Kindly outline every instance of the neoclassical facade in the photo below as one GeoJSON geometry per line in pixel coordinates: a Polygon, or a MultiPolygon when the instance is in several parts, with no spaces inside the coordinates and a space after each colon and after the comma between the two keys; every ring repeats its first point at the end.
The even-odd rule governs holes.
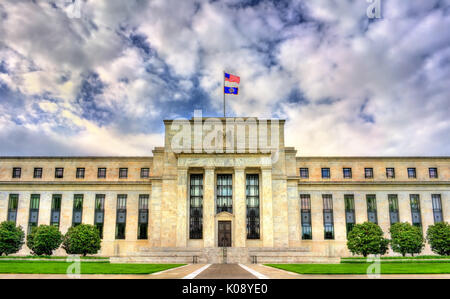
{"type": "MultiPolygon", "coordinates": [[[[284,121],[230,118],[205,119],[201,118],[182,121],[165,120],[165,147],[155,147],[151,157],[0,157],[0,221],[11,220],[22,226],[27,233],[35,225],[46,224],[57,225],[64,234],[70,226],[85,223],[96,225],[102,234],[102,248],[99,255],[116,257],[117,260],[167,262],[295,262],[328,260],[349,255],[346,245],[346,236],[354,224],[369,221],[378,223],[388,238],[390,225],[399,221],[421,226],[425,234],[428,226],[440,221],[448,221],[450,217],[450,157],[302,157],[295,149],[284,145],[284,121]]],[[[30,254],[25,245],[19,254],[30,254]]],[[[424,253],[432,253],[427,245],[424,253]]],[[[60,248],[56,254],[65,254],[60,248]]]]}

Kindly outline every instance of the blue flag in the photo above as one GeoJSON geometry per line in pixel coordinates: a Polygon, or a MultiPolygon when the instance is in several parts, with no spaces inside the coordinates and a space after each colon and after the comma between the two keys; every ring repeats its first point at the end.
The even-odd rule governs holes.
{"type": "Polygon", "coordinates": [[[224,89],[224,93],[227,94],[233,94],[237,95],[238,93],[238,87],[226,87],[225,85],[224,89]]]}

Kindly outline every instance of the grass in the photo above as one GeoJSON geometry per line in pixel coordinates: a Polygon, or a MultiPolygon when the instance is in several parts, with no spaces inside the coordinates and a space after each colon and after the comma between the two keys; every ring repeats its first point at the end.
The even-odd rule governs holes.
{"type": "MultiPolygon", "coordinates": [[[[40,256],[33,255],[23,256],[2,256],[4,255],[0,256],[0,259],[19,259],[17,260],[24,259],[60,259],[58,260],[66,259],[69,257],[67,256],[44,256],[46,255],[40,256]]],[[[80,256],[80,259],[99,259],[109,260],[109,257],[89,256],[80,256]]]]}
{"type": "MultiPolygon", "coordinates": [[[[81,274],[149,274],[177,267],[184,265],[182,264],[112,264],[106,261],[100,262],[80,262],[81,274]]],[[[66,274],[69,266],[74,264],[60,261],[43,262],[38,261],[0,261],[0,273],[31,274],[66,274]]]]}
{"type": "MultiPolygon", "coordinates": [[[[269,266],[301,274],[367,274],[367,270],[371,263],[356,263],[354,264],[266,264],[269,266]]],[[[450,263],[380,263],[381,274],[450,274],[450,263]]]]}
{"type": "MultiPolygon", "coordinates": [[[[382,260],[402,259],[450,259],[450,256],[432,255],[420,255],[418,256],[404,256],[406,257],[400,256],[389,256],[381,257],[382,260]]],[[[340,259],[343,260],[347,260],[366,259],[363,257],[344,257],[340,259]]]]}

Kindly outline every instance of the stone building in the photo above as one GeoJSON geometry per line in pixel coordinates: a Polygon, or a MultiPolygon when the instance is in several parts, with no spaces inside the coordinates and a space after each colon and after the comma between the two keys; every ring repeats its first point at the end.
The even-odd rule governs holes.
{"type": "MultiPolygon", "coordinates": [[[[198,119],[179,121],[165,120],[165,147],[155,147],[151,156],[137,157],[0,157],[0,221],[13,220],[27,232],[34,226],[42,224],[57,225],[64,234],[70,226],[85,223],[96,225],[102,233],[101,256],[114,256],[118,260],[160,262],[287,262],[330,260],[350,254],[346,247],[346,235],[355,223],[370,221],[378,223],[388,237],[389,226],[395,222],[408,222],[421,226],[424,232],[430,224],[450,219],[450,157],[302,157],[295,149],[284,145],[284,121],[230,118],[198,119]]],[[[25,245],[19,254],[30,254],[25,245]]],[[[427,245],[424,253],[432,253],[427,245]]],[[[60,248],[56,254],[65,254],[60,248]]]]}

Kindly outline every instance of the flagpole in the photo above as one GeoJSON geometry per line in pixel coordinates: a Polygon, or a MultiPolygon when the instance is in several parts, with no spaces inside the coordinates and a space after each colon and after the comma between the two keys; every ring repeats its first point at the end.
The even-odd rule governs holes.
{"type": "Polygon", "coordinates": [[[223,70],[223,90],[222,88],[223,96],[223,116],[225,119],[225,114],[226,116],[225,111],[225,73],[223,70]]]}

